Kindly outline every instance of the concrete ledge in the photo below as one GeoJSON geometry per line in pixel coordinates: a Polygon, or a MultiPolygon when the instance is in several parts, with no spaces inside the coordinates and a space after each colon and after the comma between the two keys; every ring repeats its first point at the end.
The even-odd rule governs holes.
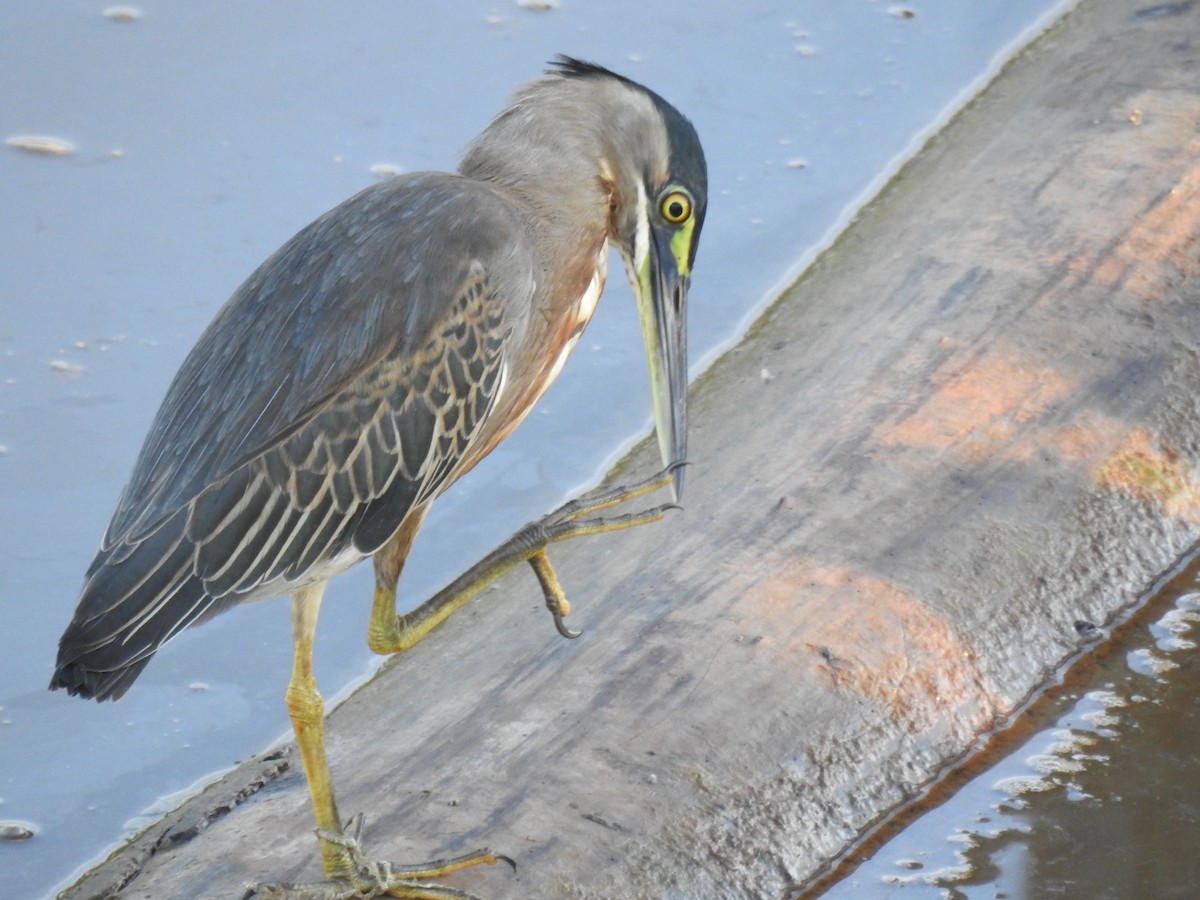
{"type": "MultiPolygon", "coordinates": [[[[397,659],[330,717],[329,749],[342,810],[367,812],[369,852],[403,862],[490,846],[516,858],[519,868],[460,872],[448,882],[484,897],[778,897],[928,778],[1031,691],[1083,641],[1076,622],[1104,623],[1200,538],[1200,69],[1200,5],[1088,0],[1033,45],[912,162],[735,349],[694,385],[687,509],[659,526],[561,545],[552,553],[585,637],[570,643],[556,637],[530,574],[521,570],[492,587],[423,644],[397,659]]],[[[261,765],[231,775],[109,863],[125,870],[123,897],[236,897],[247,881],[320,877],[304,781],[297,764],[266,780],[261,765]],[[265,785],[216,819],[205,816],[257,779],[265,785]],[[168,840],[187,821],[188,841],[168,840]]],[[[111,892],[115,876],[99,870],[70,897],[111,892]]],[[[644,445],[627,461],[626,474],[651,472],[653,453],[644,445]]]]}

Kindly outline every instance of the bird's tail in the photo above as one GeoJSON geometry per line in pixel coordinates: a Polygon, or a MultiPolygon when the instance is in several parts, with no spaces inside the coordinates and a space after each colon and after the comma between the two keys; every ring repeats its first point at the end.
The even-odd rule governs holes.
{"type": "Polygon", "coordinates": [[[72,620],[60,639],[56,670],[49,689],[66,689],[70,694],[100,701],[121,698],[160,646],[210,611],[214,601],[193,569],[195,546],[186,534],[186,515],[180,511],[134,542],[121,542],[101,550],[91,567],[72,620]]]}
{"type": "Polygon", "coordinates": [[[99,701],[120,699],[152,657],[152,653],[136,661],[114,669],[99,668],[107,663],[94,661],[85,656],[68,661],[63,661],[63,655],[60,651],[59,664],[50,683],[50,690],[65,689],[72,695],[99,701]]]}

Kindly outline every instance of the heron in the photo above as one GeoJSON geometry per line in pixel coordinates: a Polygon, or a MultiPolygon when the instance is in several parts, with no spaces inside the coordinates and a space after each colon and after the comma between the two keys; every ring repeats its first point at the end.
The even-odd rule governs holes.
{"type": "Polygon", "coordinates": [[[316,219],[261,264],[224,304],[184,361],[156,415],[86,577],[73,617],[61,638],[51,688],[99,701],[120,699],[157,651],[177,634],[239,604],[288,593],[291,599],[293,665],[285,699],[309,786],[325,879],[317,888],[262,884],[258,893],[315,897],[466,897],[458,889],[431,883],[460,868],[507,859],[486,849],[425,864],[392,865],[367,859],[360,846],[361,817],[342,822],[336,807],[323,736],[324,705],[312,673],[312,644],[323,594],[329,578],[370,556],[376,577],[367,643],[376,654],[396,654],[414,645],[494,578],[525,561],[532,566],[558,630],[566,636],[569,605],[546,552],[555,541],[643,524],[661,518],[682,493],[686,443],[686,300],[707,204],[707,166],[695,127],[675,107],[647,87],[594,63],[559,55],[541,75],[515,89],[507,105],[468,146],[455,173],[416,172],[375,183],[316,219]],[[606,279],[609,246],[618,249],[632,285],[648,367],[655,427],[663,468],[641,482],[580,497],[525,528],[457,580],[409,613],[397,613],[396,588],[405,561],[430,504],[512,432],[553,382],[595,310],[606,279]],[[610,508],[660,489],[672,492],[672,501],[620,516],[610,508]]]}

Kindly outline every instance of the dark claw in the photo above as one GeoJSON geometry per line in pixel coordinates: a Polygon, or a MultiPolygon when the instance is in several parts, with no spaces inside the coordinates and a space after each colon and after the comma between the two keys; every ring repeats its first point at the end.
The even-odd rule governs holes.
{"type": "Polygon", "coordinates": [[[511,866],[514,873],[517,871],[517,866],[514,860],[506,856],[499,854],[494,854],[496,859],[499,861],[503,861],[511,866]]]}
{"type": "Polygon", "coordinates": [[[566,626],[562,616],[555,612],[553,615],[555,626],[561,636],[568,639],[575,639],[582,635],[582,631],[574,631],[566,626]]]}

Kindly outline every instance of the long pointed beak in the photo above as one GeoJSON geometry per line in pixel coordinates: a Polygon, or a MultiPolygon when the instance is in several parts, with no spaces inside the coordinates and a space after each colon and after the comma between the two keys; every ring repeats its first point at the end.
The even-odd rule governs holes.
{"type": "MultiPolygon", "coordinates": [[[[681,274],[668,238],[656,234],[651,238],[648,259],[639,272],[634,285],[649,371],[658,444],[664,467],[685,462],[687,449],[687,355],[686,304],[689,280],[686,274],[681,274]]],[[[684,466],[678,465],[673,474],[673,487],[676,500],[682,496],[684,466]]]]}

